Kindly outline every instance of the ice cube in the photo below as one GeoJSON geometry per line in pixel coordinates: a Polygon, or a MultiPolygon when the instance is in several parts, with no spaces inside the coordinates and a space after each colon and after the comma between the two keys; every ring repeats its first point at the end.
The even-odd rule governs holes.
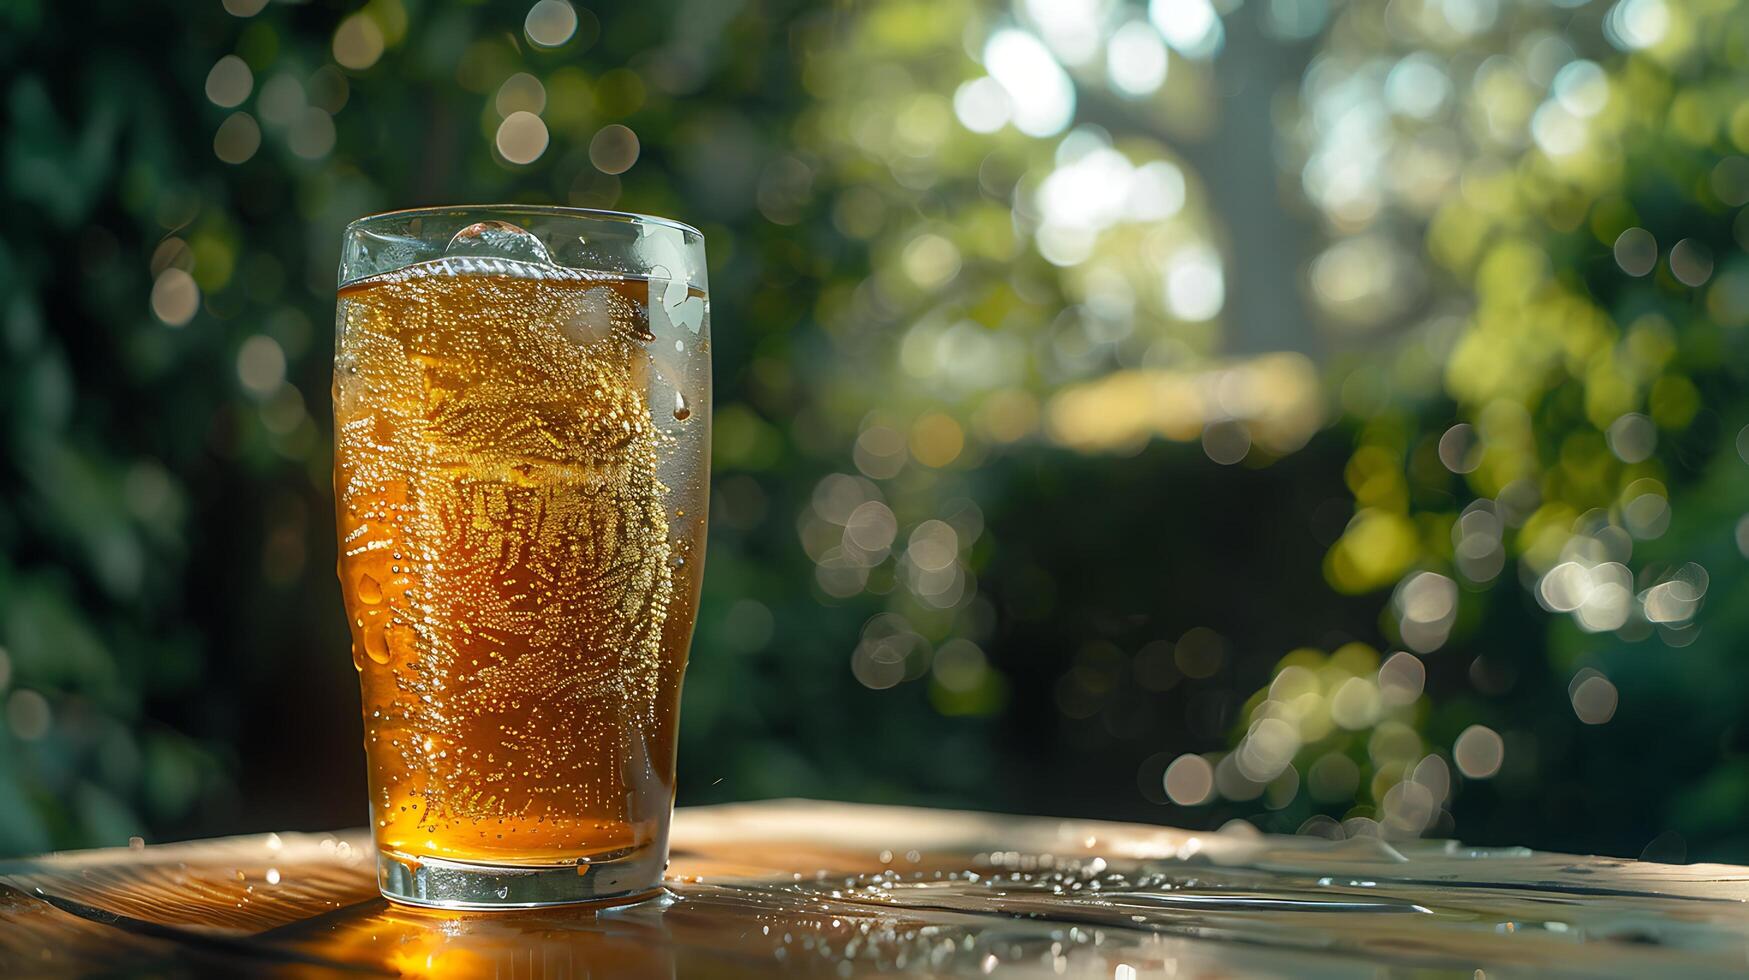
{"type": "Polygon", "coordinates": [[[617,333],[643,340],[647,338],[648,325],[645,309],[612,287],[603,285],[579,292],[564,311],[560,326],[562,332],[575,343],[586,345],[601,341],[617,333]]]}
{"type": "Polygon", "coordinates": [[[495,220],[486,220],[467,226],[456,233],[446,247],[446,256],[471,256],[502,259],[543,266],[554,265],[544,244],[535,235],[512,223],[495,220]]]}

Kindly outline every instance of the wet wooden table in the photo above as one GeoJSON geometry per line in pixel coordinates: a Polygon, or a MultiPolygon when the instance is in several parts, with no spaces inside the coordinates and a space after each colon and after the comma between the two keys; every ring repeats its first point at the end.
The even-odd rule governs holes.
{"type": "Polygon", "coordinates": [[[0,976],[147,975],[543,977],[860,976],[884,971],[929,976],[1101,977],[1360,976],[1727,976],[1749,971],[1749,869],[1716,865],[1673,866],[1502,849],[1481,850],[1441,841],[1326,840],[1180,831],[1151,826],[791,801],[681,810],[676,816],[669,898],[599,915],[574,909],[487,913],[437,913],[389,905],[374,891],[366,833],[282,834],[58,855],[0,864],[0,976]]]}

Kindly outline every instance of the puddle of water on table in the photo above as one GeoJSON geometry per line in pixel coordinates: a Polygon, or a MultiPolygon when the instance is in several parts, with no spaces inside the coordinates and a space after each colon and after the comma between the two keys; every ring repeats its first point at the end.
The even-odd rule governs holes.
{"type": "MultiPolygon", "coordinates": [[[[974,974],[993,966],[1046,968],[1052,974],[1116,976],[1190,975],[1231,970],[1288,975],[1353,972],[1360,967],[1429,968],[1462,976],[1484,968],[1491,974],[1646,975],[1648,969],[1695,973],[1722,972],[1745,964],[1746,935],[1740,906],[1635,893],[1604,895],[1546,880],[1530,887],[1452,877],[1440,882],[1372,876],[1306,876],[1237,868],[1163,868],[1139,861],[1122,870],[1101,859],[1058,863],[1045,856],[1008,854],[982,857],[986,870],[897,870],[778,883],[724,882],[720,895],[689,888],[689,901],[756,905],[776,919],[814,916],[815,929],[783,944],[820,960],[846,959],[873,967],[974,974]],[[856,934],[834,936],[817,925],[859,919],[856,934]]],[[[1528,852],[1467,857],[1517,858],[1528,852]]],[[[1411,872],[1413,862],[1391,870],[1411,872]]]]}
{"type": "MultiPolygon", "coordinates": [[[[117,915],[228,938],[200,955],[260,958],[249,965],[277,973],[319,973],[328,966],[409,976],[761,976],[776,968],[806,976],[853,977],[893,971],[916,975],[1137,977],[1426,975],[1441,976],[1728,976],[1749,967],[1749,913],[1742,902],[1705,896],[1713,892],[1743,894],[1637,864],[1420,842],[1351,841],[1328,845],[1265,838],[1239,849],[1185,847],[1165,857],[1109,857],[1018,852],[811,855],[806,862],[864,871],[773,877],[694,877],[675,881],[674,899],[593,916],[565,908],[511,913],[441,913],[395,907],[371,897],[368,880],[340,860],[334,843],[301,860],[286,852],[232,853],[224,861],[115,864],[0,876],[117,915]]],[[[770,851],[748,848],[746,864],[770,867],[770,851]]]]}
{"type": "MultiPolygon", "coordinates": [[[[1445,877],[1439,882],[1379,873],[1322,875],[1158,861],[1069,860],[1005,853],[912,860],[878,872],[757,879],[698,880],[677,884],[674,901],[584,918],[561,909],[508,915],[427,913],[370,903],[274,932],[269,940],[348,962],[383,964],[412,975],[556,975],[607,968],[613,975],[758,975],[775,967],[803,975],[849,977],[896,971],[915,975],[1056,977],[1347,976],[1407,972],[1435,976],[1560,976],[1727,975],[1742,967],[1749,937],[1741,904],[1569,884],[1558,865],[1535,870],[1536,884],[1476,880],[1406,860],[1387,868],[1398,875],[1427,869],[1445,877]]],[[[1447,854],[1468,864],[1482,857],[1447,854]]]]}

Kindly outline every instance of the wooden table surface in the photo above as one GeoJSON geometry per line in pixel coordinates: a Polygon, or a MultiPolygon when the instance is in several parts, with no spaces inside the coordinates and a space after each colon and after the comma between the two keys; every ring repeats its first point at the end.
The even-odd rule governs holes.
{"type": "Polygon", "coordinates": [[[599,915],[581,910],[443,913],[393,906],[376,896],[366,832],[270,835],[62,854],[0,864],[0,976],[149,975],[540,977],[856,976],[886,971],[929,976],[1105,977],[1356,976],[1735,976],[1749,971],[1749,869],[1718,865],[1675,866],[1509,850],[1477,850],[1442,841],[1325,840],[945,811],[787,801],[679,810],[676,817],[669,899],[599,915]]]}

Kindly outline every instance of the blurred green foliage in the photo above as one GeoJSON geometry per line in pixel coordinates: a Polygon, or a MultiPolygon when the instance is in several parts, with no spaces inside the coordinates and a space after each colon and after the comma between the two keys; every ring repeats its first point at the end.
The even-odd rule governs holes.
{"type": "MultiPolygon", "coordinates": [[[[1738,715],[1746,695],[1728,611],[1702,612],[1703,605],[1735,606],[1744,555],[1744,325],[1749,322],[1748,117],[1740,102],[1749,20],[1737,5],[1632,0],[1614,5],[1553,5],[1500,12],[1498,22],[1462,30],[1411,4],[1384,37],[1373,20],[1393,20],[1383,4],[1349,4],[1330,30],[1325,63],[1308,74],[1308,103],[1326,105],[1372,74],[1393,112],[1392,130],[1376,138],[1394,178],[1378,198],[1329,192],[1323,202],[1347,248],[1389,223],[1421,234],[1430,277],[1424,307],[1383,356],[1372,351],[1335,382],[1359,443],[1344,474],[1358,510],[1325,559],[1330,584],[1349,593],[1396,586],[1380,625],[1385,640],[1428,655],[1428,676],[1451,651],[1473,658],[1456,688],[1429,677],[1426,698],[1391,707],[1388,676],[1371,653],[1310,698],[1299,775],[1322,764],[1357,769],[1362,805],[1333,815],[1378,819],[1404,833],[1435,823],[1454,777],[1475,770],[1453,805],[1458,832],[1510,840],[1527,823],[1557,826],[1567,846],[1623,851],[1654,827],[1666,833],[1658,853],[1685,839],[1701,854],[1741,857],[1748,840],[1732,827],[1745,789],[1738,715]],[[1355,677],[1345,724],[1330,725],[1345,677],[1355,677]],[[1381,211],[1375,222],[1342,215],[1358,205],[1381,211]],[[1553,619],[1524,621],[1528,598],[1553,619]],[[1463,734],[1481,724],[1467,761],[1463,734]],[[1453,747],[1428,771],[1426,752],[1453,747]]],[[[1270,689],[1251,701],[1250,732],[1263,717],[1297,718],[1288,670],[1310,654],[1285,658],[1270,689]]]]}
{"type": "Polygon", "coordinates": [[[327,338],[341,227],[360,213],[428,204],[531,200],[674,215],[704,230],[711,264],[717,404],[711,551],[682,724],[681,803],[793,794],[1116,816],[1207,826],[1237,816],[1283,832],[1419,834],[1635,854],[1655,837],[1709,857],[1749,859],[1736,817],[1749,794],[1740,721],[1749,673],[1732,660],[1742,617],[1742,328],[1749,318],[1744,14],[1711,0],[1178,3],[892,2],[840,5],[662,0],[642,5],[206,2],[169,14],[101,0],[74,10],[26,0],[0,9],[6,142],[0,153],[0,405],[0,853],[199,833],[350,823],[363,813],[356,694],[332,574],[327,338]]]}

